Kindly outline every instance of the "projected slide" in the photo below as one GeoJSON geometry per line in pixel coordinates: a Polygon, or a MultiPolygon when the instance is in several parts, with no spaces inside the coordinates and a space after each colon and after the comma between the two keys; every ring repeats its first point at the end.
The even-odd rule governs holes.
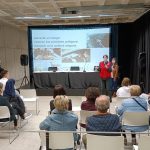
{"type": "Polygon", "coordinates": [[[80,71],[86,70],[87,71],[93,71],[94,67],[99,65],[99,62],[104,58],[102,58],[105,53],[109,56],[109,44],[110,32],[110,28],[82,28],[84,29],[78,28],[74,29],[70,28],[66,29],[39,29],[33,29],[35,28],[31,29],[31,42],[33,54],[33,70],[34,72],[43,71],[48,71],[48,67],[57,67],[59,72],[60,71],[70,71],[70,67],[73,66],[78,66],[80,67],[80,71]]]}

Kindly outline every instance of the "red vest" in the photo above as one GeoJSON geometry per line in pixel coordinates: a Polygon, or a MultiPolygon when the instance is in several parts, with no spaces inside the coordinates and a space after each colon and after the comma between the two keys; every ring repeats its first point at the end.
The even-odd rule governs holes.
{"type": "Polygon", "coordinates": [[[111,77],[111,70],[110,72],[111,67],[111,63],[109,62],[106,64],[107,68],[106,68],[103,60],[102,63],[101,61],[99,65],[100,69],[100,73],[99,71],[100,78],[105,79],[107,79],[111,77]]]}

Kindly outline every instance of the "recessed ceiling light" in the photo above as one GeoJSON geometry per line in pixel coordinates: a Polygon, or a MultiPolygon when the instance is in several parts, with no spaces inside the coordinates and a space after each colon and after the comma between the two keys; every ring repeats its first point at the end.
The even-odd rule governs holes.
{"type": "Polygon", "coordinates": [[[90,18],[92,16],[61,16],[60,18],[64,19],[68,19],[81,18],[90,18]]]}
{"type": "Polygon", "coordinates": [[[46,16],[29,16],[19,17],[15,17],[16,20],[47,20],[52,19],[52,17],[48,15],[44,15],[46,16]]]}

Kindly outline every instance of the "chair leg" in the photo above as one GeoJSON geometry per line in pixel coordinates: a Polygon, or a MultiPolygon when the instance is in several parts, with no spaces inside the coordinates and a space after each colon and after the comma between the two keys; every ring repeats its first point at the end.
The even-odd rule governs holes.
{"type": "Polygon", "coordinates": [[[23,128],[27,123],[28,125],[28,120],[23,120],[19,117],[18,116],[19,120],[18,118],[19,122],[19,125],[20,123],[19,128],[23,128]],[[24,122],[23,124],[21,123],[24,122]]]}
{"type": "Polygon", "coordinates": [[[39,110],[39,102],[40,101],[36,100],[36,115],[38,115],[40,111],[39,110]]]}
{"type": "MultiPolygon", "coordinates": [[[[11,141],[11,134],[10,123],[12,122],[9,122],[9,141],[10,145],[14,140],[15,142],[15,140],[19,135],[19,130],[15,131],[17,132],[17,134],[11,141]]],[[[14,132],[14,134],[15,134],[15,133],[14,132]]]]}

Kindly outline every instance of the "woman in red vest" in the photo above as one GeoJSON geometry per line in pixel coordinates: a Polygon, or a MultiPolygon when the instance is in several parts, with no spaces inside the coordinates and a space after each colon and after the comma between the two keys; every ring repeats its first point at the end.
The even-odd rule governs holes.
{"type": "Polygon", "coordinates": [[[99,73],[101,80],[101,89],[102,93],[107,95],[110,96],[110,100],[111,98],[111,93],[110,86],[111,72],[111,62],[108,61],[108,55],[104,55],[103,58],[103,62],[102,60],[99,64],[99,71],[100,69],[99,73]]]}

